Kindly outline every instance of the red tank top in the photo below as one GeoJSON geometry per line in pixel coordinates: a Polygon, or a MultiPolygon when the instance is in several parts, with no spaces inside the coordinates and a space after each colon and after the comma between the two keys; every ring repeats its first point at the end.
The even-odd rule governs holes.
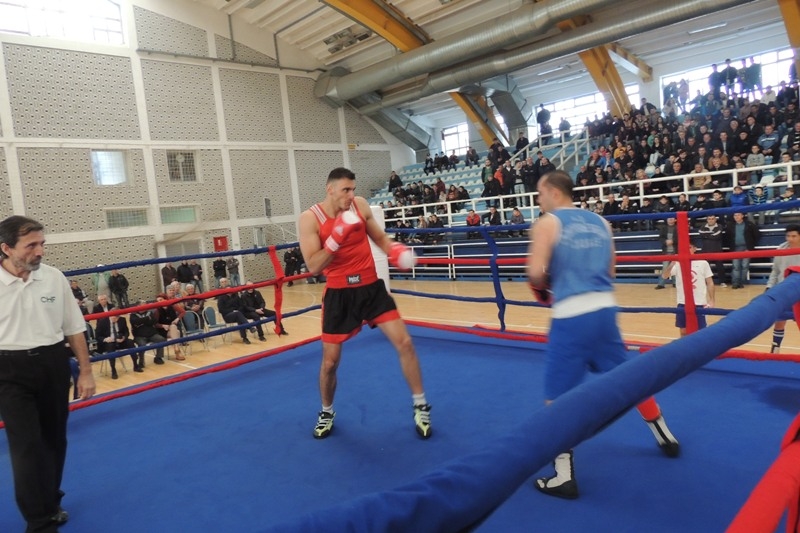
{"type": "MultiPolygon", "coordinates": [[[[362,221],[362,225],[349,236],[336,252],[333,259],[323,271],[326,278],[327,287],[334,288],[345,288],[366,285],[376,282],[378,278],[372,253],[366,231],[365,219],[353,205],[350,210],[356,214],[362,221]]],[[[317,218],[319,223],[319,232],[320,242],[324,243],[331,234],[335,219],[327,216],[322,208],[321,204],[316,204],[310,208],[317,218]]]]}

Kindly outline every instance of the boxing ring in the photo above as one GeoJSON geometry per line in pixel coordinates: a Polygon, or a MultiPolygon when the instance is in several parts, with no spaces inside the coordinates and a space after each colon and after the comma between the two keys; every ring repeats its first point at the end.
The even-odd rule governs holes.
{"type": "MultiPolygon", "coordinates": [[[[365,330],[347,344],[339,376],[337,431],[323,442],[310,438],[318,402],[317,381],[320,347],[318,337],[74,403],[64,487],[72,521],[63,529],[79,531],[475,531],[583,530],[607,523],[609,531],[734,531],[773,531],[781,523],[790,531],[796,530],[799,479],[797,442],[800,381],[789,377],[800,358],[735,349],[767,328],[800,299],[800,276],[792,275],[739,310],[714,310],[723,320],[663,346],[636,344],[631,360],[609,373],[594,377],[545,408],[541,389],[546,331],[535,334],[507,330],[504,318],[508,305],[537,306],[531,299],[506,299],[496,267],[511,260],[495,257],[455,260],[481,262],[492,269],[496,298],[455,297],[462,302],[493,302],[498,308],[498,328],[466,328],[414,323],[411,327],[433,411],[434,437],[426,442],[416,438],[411,420],[409,397],[389,343],[376,331],[365,330]],[[573,502],[554,500],[536,492],[531,480],[559,451],[575,446],[580,449],[576,459],[583,497],[573,502]],[[664,458],[630,407],[659,390],[659,401],[684,451],[678,460],[664,458]]],[[[285,314],[281,308],[283,286],[287,281],[277,257],[283,245],[251,251],[268,254],[277,275],[254,286],[274,291],[276,322],[318,309],[312,307],[285,314]]],[[[0,530],[22,529],[9,483],[0,485],[0,530]]],[[[169,341],[165,345],[236,331],[239,325],[169,341]]],[[[688,238],[682,238],[676,258],[688,272],[688,238]]],[[[689,293],[686,306],[689,332],[697,329],[696,313],[689,293]]],[[[105,266],[109,269],[179,260],[170,258],[105,266]]],[[[688,215],[679,213],[677,230],[688,236],[688,215]]],[[[448,295],[395,291],[413,296],[440,299],[448,295]]],[[[668,255],[631,258],[660,264],[668,255]]],[[[9,461],[0,459],[0,472],[10,480],[9,461]]],[[[130,351],[94,356],[95,360],[123,355],[130,351]]],[[[491,228],[480,228],[492,246],[491,228]]],[[[774,250],[741,255],[778,255],[774,250]]],[[[225,256],[222,252],[185,258],[225,256]]],[[[210,291],[200,296],[209,299],[221,291],[210,291]]],[[[697,254],[691,257],[713,259],[712,254],[697,254]]],[[[131,313],[129,307],[106,314],[131,313]]],[[[3,438],[0,455],[9,454],[3,438]]]]}

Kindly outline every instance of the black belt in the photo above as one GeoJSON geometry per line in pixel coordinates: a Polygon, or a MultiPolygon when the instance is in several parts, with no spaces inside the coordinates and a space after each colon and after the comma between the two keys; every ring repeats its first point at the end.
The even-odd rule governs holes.
{"type": "Polygon", "coordinates": [[[0,357],[7,356],[36,356],[41,355],[62,349],[64,348],[64,342],[62,341],[53,345],[45,346],[22,350],[0,350],[0,357]]]}

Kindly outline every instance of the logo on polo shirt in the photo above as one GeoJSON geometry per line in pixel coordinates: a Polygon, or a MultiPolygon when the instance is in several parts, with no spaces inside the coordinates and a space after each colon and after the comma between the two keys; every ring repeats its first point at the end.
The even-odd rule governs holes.
{"type": "Polygon", "coordinates": [[[56,297],[54,296],[43,296],[39,298],[42,303],[53,303],[56,301],[56,297]]]}
{"type": "Polygon", "coordinates": [[[360,274],[355,274],[357,275],[348,275],[347,278],[347,284],[349,285],[353,285],[360,284],[361,282],[361,278],[360,274]]]}

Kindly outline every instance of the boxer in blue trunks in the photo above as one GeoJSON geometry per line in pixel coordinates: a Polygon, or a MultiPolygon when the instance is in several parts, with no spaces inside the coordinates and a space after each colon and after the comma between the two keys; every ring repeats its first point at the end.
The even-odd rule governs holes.
{"type": "MultiPolygon", "coordinates": [[[[527,267],[531,287],[538,301],[552,306],[552,318],[546,354],[545,386],[546,402],[550,402],[580,384],[588,371],[605,372],[627,361],[627,353],[616,322],[617,305],[613,293],[615,257],[611,228],[603,218],[591,212],[576,208],[572,203],[573,180],[567,173],[557,170],[544,175],[537,184],[539,204],[544,213],[532,227],[532,241],[529,251],[527,267]]],[[[578,498],[578,489],[574,474],[573,453],[569,450],[558,455],[554,461],[555,476],[537,479],[535,487],[546,494],[571,499],[578,498]]],[[[680,445],[668,428],[654,398],[650,397],[637,407],[655,436],[659,446],[667,456],[678,457],[680,445]]]]}

